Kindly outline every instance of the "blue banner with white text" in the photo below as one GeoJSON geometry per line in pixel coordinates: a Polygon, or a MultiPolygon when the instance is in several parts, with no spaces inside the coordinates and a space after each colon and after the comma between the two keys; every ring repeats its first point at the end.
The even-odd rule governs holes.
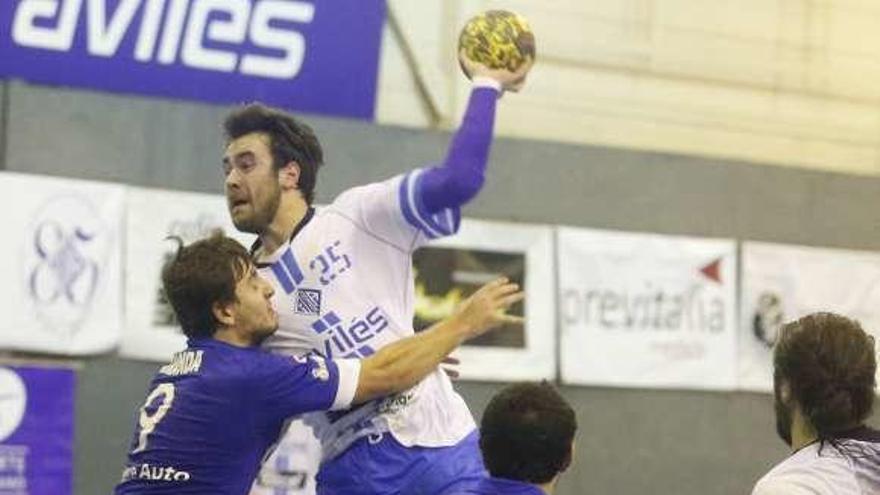
{"type": "Polygon", "coordinates": [[[259,102],[305,112],[373,119],[382,28],[385,16],[385,0],[7,0],[0,2],[0,77],[14,77],[37,83],[222,103],[259,102]]]}
{"type": "Polygon", "coordinates": [[[0,495],[71,495],[73,486],[74,389],[75,385],[75,372],[70,369],[23,366],[2,366],[0,370],[0,495]]]}

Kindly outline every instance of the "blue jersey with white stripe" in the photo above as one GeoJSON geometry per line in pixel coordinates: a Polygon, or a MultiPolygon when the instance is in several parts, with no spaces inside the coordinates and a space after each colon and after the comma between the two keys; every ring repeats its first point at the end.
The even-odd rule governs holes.
{"type": "Polygon", "coordinates": [[[258,348],[241,348],[212,339],[191,339],[186,350],[176,354],[172,362],[162,368],[152,381],[149,394],[136,420],[136,427],[122,480],[115,490],[117,495],[152,494],[246,494],[254,479],[262,457],[278,437],[286,418],[306,412],[349,406],[356,386],[358,364],[350,362],[335,363],[314,357],[296,360],[268,353],[258,348]]]}
{"type": "MultiPolygon", "coordinates": [[[[309,212],[288,243],[273,253],[254,252],[260,272],[276,285],[275,307],[279,315],[280,329],[263,344],[272,351],[292,355],[318,354],[327,358],[368,356],[390,343],[412,335],[415,297],[412,252],[430,239],[453,234],[458,228],[461,216],[457,207],[428,215],[419,194],[421,169],[388,180],[348,189],[329,205],[309,212]]],[[[438,370],[412,389],[349,411],[307,416],[322,444],[325,459],[335,457],[357,439],[366,435],[389,431],[403,446],[441,447],[455,445],[476,428],[465,402],[454,390],[446,374],[438,370]]]]}

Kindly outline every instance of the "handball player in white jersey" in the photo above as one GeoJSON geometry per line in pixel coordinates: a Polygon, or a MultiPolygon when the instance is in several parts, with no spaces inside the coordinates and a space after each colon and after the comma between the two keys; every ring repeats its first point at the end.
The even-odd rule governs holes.
{"type": "MultiPolygon", "coordinates": [[[[460,222],[460,207],[476,196],[483,184],[492,137],[497,99],[506,91],[517,91],[523,86],[531,61],[516,72],[489,69],[464,58],[462,64],[474,83],[462,124],[453,137],[443,163],[344,191],[329,205],[316,210],[312,205],[317,173],[324,159],[321,147],[310,127],[287,114],[255,103],[234,110],[225,120],[226,147],[223,158],[227,201],[232,221],[239,230],[258,235],[251,252],[259,271],[275,285],[275,306],[279,313],[279,330],[263,344],[272,351],[292,355],[316,354],[327,358],[366,357],[388,344],[413,334],[414,292],[412,253],[431,239],[455,234],[460,222]]],[[[317,478],[319,494],[429,494],[460,493],[486,476],[480,454],[475,423],[463,399],[455,392],[447,375],[440,368],[409,391],[350,410],[307,417],[322,445],[323,458],[317,478]]]]}
{"type": "Polygon", "coordinates": [[[880,495],[880,431],[865,425],[875,401],[876,354],[874,339],[863,330],[858,322],[832,313],[815,313],[783,326],[774,351],[774,383],[777,430],[780,436],[792,450],[792,454],[760,479],[753,491],[754,495],[880,495]]]}

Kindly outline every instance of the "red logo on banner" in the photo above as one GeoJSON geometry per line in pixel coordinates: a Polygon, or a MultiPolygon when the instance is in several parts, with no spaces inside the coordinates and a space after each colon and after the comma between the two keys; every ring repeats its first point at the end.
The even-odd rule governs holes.
{"type": "Polygon", "coordinates": [[[700,268],[700,272],[707,278],[717,283],[722,284],[720,269],[722,260],[723,259],[719,258],[700,268]]]}

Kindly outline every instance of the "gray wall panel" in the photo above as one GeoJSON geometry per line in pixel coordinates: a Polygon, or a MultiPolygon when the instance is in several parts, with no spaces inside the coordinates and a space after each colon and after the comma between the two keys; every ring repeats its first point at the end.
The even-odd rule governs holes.
{"type": "Polygon", "coordinates": [[[218,185],[204,179],[220,172],[215,153],[221,142],[221,137],[212,131],[218,128],[221,108],[147,99],[138,99],[79,91],[75,92],[11,83],[10,94],[10,116],[8,158],[10,170],[128,183],[146,186],[165,187],[209,192],[218,191],[218,185]],[[199,128],[207,124],[211,130],[199,128]]]}
{"type": "MultiPolygon", "coordinates": [[[[474,217],[667,233],[733,237],[782,242],[879,249],[880,179],[857,177],[687,157],[516,140],[498,140],[486,189],[464,213],[474,217]]],[[[628,390],[564,387],[563,392],[575,405],[581,423],[577,461],[563,482],[561,494],[599,493],[700,495],[746,493],[757,478],[786,452],[775,437],[770,396],[753,394],[628,390]]],[[[10,170],[122,182],[139,185],[209,192],[221,191],[219,126],[222,107],[10,84],[8,164],[10,170]]],[[[105,494],[118,478],[135,416],[155,365],[104,358],[88,361],[80,375],[77,408],[77,495],[105,494]]],[[[327,201],[347,186],[374,180],[443,158],[448,134],[376,126],[360,122],[307,117],[325,144],[328,167],[320,175],[318,201],[327,201]]],[[[458,386],[478,416],[498,384],[462,383],[458,386]]]]}
{"type": "Polygon", "coordinates": [[[0,170],[4,170],[6,167],[6,145],[7,133],[6,131],[8,116],[7,112],[8,108],[7,102],[9,98],[9,84],[4,80],[0,80],[0,170]]]}
{"type": "Polygon", "coordinates": [[[122,467],[136,421],[138,412],[146,397],[147,388],[152,376],[158,369],[157,364],[123,360],[105,357],[90,360],[78,372],[77,383],[75,445],[74,443],[75,461],[74,494],[79,495],[90,495],[109,494],[121,477],[122,467]]]}

